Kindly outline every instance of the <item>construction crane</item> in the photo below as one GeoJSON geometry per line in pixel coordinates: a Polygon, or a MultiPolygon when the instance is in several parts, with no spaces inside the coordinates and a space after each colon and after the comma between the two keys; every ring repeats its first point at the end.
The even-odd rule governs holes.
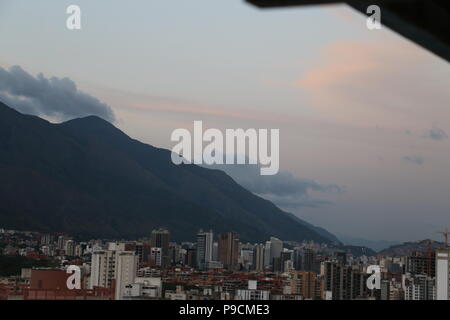
{"type": "Polygon", "coordinates": [[[445,231],[439,231],[436,233],[443,235],[444,237],[445,246],[447,247],[449,246],[448,241],[448,236],[450,235],[450,231],[449,233],[447,228],[446,227],[445,231]]]}
{"type": "Polygon", "coordinates": [[[432,269],[433,251],[433,245],[431,240],[429,239],[425,240],[425,242],[427,245],[426,252],[427,264],[427,268],[426,272],[428,276],[432,277],[433,275],[432,269]]]}

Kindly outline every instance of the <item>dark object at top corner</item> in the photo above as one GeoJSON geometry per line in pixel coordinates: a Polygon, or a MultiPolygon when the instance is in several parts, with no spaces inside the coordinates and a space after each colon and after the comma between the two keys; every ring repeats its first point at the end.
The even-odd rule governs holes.
{"type": "Polygon", "coordinates": [[[375,0],[371,1],[363,0],[344,1],[322,0],[245,0],[258,7],[264,8],[309,5],[340,3],[344,2],[366,15],[367,7],[371,5],[378,5],[381,10],[381,23],[408,39],[425,48],[450,63],[450,1],[446,0],[375,0]]]}

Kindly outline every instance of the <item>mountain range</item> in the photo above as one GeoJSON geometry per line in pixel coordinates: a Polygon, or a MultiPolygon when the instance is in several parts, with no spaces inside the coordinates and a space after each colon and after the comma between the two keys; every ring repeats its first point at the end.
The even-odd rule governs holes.
{"type": "Polygon", "coordinates": [[[396,257],[407,256],[411,255],[415,252],[427,252],[430,248],[433,252],[437,249],[442,249],[447,246],[442,242],[432,240],[428,239],[424,239],[426,240],[405,242],[403,243],[391,246],[381,251],[378,253],[387,256],[392,256],[396,257]]]}
{"type": "Polygon", "coordinates": [[[200,228],[220,233],[230,231],[238,232],[242,241],[258,242],[267,240],[271,236],[294,241],[310,240],[329,243],[337,239],[331,234],[281,210],[269,201],[261,198],[242,187],[223,171],[205,168],[190,164],[174,165],[171,161],[171,151],[145,144],[131,138],[110,123],[96,116],[89,116],[57,124],[51,123],[38,117],[22,114],[0,102],[0,226],[4,228],[48,232],[65,232],[81,238],[132,238],[150,235],[153,228],[162,227],[169,229],[174,240],[192,240],[200,228]]]}

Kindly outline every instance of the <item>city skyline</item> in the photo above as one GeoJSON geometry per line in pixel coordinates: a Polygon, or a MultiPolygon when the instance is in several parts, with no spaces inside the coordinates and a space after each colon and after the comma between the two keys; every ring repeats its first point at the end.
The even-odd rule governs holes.
{"type": "MultiPolygon", "coordinates": [[[[42,233],[0,229],[0,299],[29,300],[225,300],[448,300],[450,289],[448,281],[449,269],[449,245],[427,241],[417,242],[415,247],[394,247],[379,253],[350,252],[348,247],[341,247],[323,243],[286,241],[273,237],[264,243],[249,244],[240,242],[238,233],[230,232],[219,235],[214,239],[212,230],[205,232],[199,229],[195,242],[184,242],[178,243],[170,241],[170,230],[158,228],[148,233],[148,237],[140,240],[106,240],[94,239],[77,242],[70,235],[58,233],[42,233]],[[371,272],[370,268],[376,266],[379,270],[379,280],[374,289],[369,286],[371,272]],[[2,269],[10,260],[22,257],[21,263],[15,265],[16,272],[10,268],[2,269]],[[167,249],[169,259],[165,262],[161,253],[167,249]],[[157,250],[159,257],[154,259],[157,250]],[[73,274],[70,270],[78,270],[73,274]]],[[[443,232],[444,238],[448,241],[449,232],[443,232]]]]}
{"type": "MultiPolygon", "coordinates": [[[[133,6],[117,1],[101,2],[78,1],[84,16],[82,31],[70,32],[65,27],[65,10],[70,1],[43,1],[36,3],[0,0],[0,35],[5,44],[0,57],[0,83],[11,85],[11,74],[20,83],[26,79],[35,85],[50,79],[68,77],[71,81],[55,81],[49,89],[77,87],[97,100],[102,115],[133,137],[155,146],[170,149],[170,132],[179,127],[191,129],[193,120],[203,120],[207,126],[221,128],[280,128],[280,173],[277,179],[260,182],[249,173],[247,186],[255,186],[254,192],[272,201],[284,210],[340,236],[378,240],[404,241],[439,237],[434,232],[449,224],[450,203],[446,191],[450,188],[449,147],[450,118],[448,84],[450,73],[447,63],[388,30],[370,31],[365,27],[365,17],[342,5],[336,6],[260,11],[239,1],[215,2],[200,1],[190,5],[171,2],[141,1],[133,6]],[[23,73],[10,71],[14,65],[19,65],[23,73]],[[309,30],[320,24],[321,28],[313,33],[309,30]],[[36,77],[42,71],[44,79],[36,77]]],[[[56,122],[87,114],[61,109],[48,110],[49,106],[29,111],[56,122]]],[[[2,87],[0,99],[7,99],[18,109],[19,95],[2,87]]]]}

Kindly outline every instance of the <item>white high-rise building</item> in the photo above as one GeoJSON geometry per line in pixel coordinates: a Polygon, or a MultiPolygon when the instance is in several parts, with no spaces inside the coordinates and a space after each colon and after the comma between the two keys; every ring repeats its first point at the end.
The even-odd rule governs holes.
{"type": "Polygon", "coordinates": [[[128,285],[135,282],[136,275],[137,271],[138,261],[138,257],[135,252],[129,251],[122,251],[117,253],[116,260],[116,289],[116,300],[122,300],[123,298],[126,287],[128,285]]]}
{"type": "Polygon", "coordinates": [[[91,289],[96,286],[107,288],[111,288],[113,281],[115,281],[116,295],[116,299],[121,299],[123,296],[123,292],[126,285],[132,283],[136,277],[138,258],[134,251],[107,250],[103,250],[101,251],[97,251],[92,254],[91,263],[91,267],[89,287],[91,289]]]}
{"type": "Polygon", "coordinates": [[[274,258],[279,258],[283,249],[283,241],[280,240],[280,239],[273,237],[270,238],[271,247],[270,254],[271,264],[274,258]]]}
{"type": "Polygon", "coordinates": [[[449,295],[449,290],[450,282],[449,284],[450,271],[449,267],[450,255],[450,249],[438,249],[436,252],[436,300],[449,300],[450,296],[449,295]]]}
{"type": "Polygon", "coordinates": [[[92,289],[96,286],[101,287],[107,288],[111,288],[112,282],[116,277],[116,255],[117,251],[109,250],[102,250],[93,252],[91,258],[91,266],[90,283],[89,288],[92,289]]]}

